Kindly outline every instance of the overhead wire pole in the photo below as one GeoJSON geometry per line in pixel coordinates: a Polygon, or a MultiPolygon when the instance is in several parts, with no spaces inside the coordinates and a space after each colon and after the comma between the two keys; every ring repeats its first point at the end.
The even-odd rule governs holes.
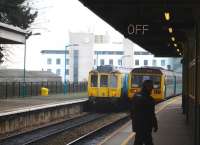
{"type": "Polygon", "coordinates": [[[29,37],[29,36],[34,35],[41,35],[41,33],[28,34],[28,32],[25,36],[24,49],[24,62],[23,77],[23,87],[22,94],[24,98],[27,94],[26,87],[26,56],[27,44],[26,43],[28,42],[26,42],[29,37]]]}
{"type": "Polygon", "coordinates": [[[65,52],[64,50],[65,57],[64,55],[65,60],[64,63],[65,61],[64,66],[65,64],[64,69],[65,69],[64,72],[64,95],[68,94],[67,93],[67,88],[66,75],[66,57],[67,51],[67,47],[74,46],[78,46],[78,44],[70,44],[66,46],[65,47],[65,52]]]}
{"type": "Polygon", "coordinates": [[[27,36],[25,36],[24,50],[24,65],[23,78],[23,89],[22,94],[24,98],[26,95],[26,79],[25,81],[26,76],[25,71],[26,73],[26,42],[27,36]]]}

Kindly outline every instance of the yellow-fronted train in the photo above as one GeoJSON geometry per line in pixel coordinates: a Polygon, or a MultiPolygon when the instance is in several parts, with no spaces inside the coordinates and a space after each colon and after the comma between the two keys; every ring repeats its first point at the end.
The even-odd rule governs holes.
{"type": "Polygon", "coordinates": [[[100,66],[93,70],[89,72],[88,84],[88,88],[89,104],[93,106],[92,108],[104,108],[108,105],[110,108],[121,109],[128,107],[128,105],[135,93],[139,92],[141,89],[143,81],[149,79],[153,81],[153,85],[152,96],[156,101],[161,101],[166,99],[166,98],[178,95],[182,93],[182,77],[181,73],[178,73],[171,71],[158,67],[147,67],[135,68],[131,69],[129,68],[115,67],[107,65],[103,65],[105,66],[100,66]]]}
{"type": "Polygon", "coordinates": [[[180,95],[182,92],[182,74],[180,73],[175,72],[158,67],[142,67],[140,68],[135,68],[130,72],[128,81],[128,96],[129,100],[133,97],[135,93],[139,92],[141,90],[142,84],[144,80],[152,80],[153,82],[153,88],[151,96],[157,101],[161,101],[173,96],[180,95]]]}
{"type": "Polygon", "coordinates": [[[100,66],[95,69],[90,71],[89,73],[88,84],[88,88],[89,104],[97,108],[97,107],[104,108],[108,106],[110,107],[108,108],[123,108],[124,102],[125,104],[128,100],[128,77],[131,70],[131,69],[119,67],[115,67],[108,65],[103,65],[105,66],[100,66]]]}

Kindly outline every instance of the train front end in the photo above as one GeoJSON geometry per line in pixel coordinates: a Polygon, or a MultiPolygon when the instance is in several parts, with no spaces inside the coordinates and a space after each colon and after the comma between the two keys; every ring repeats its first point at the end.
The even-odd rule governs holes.
{"type": "Polygon", "coordinates": [[[152,80],[153,82],[153,88],[151,96],[158,102],[158,101],[162,101],[164,98],[164,89],[163,76],[161,71],[157,69],[143,68],[136,68],[132,70],[132,71],[129,75],[129,79],[128,96],[129,100],[131,100],[134,96],[136,93],[140,92],[142,87],[142,83],[146,80],[152,80]]]}

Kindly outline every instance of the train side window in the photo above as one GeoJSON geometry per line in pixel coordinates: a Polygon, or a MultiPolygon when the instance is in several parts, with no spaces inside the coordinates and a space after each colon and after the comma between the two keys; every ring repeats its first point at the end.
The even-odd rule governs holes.
{"type": "Polygon", "coordinates": [[[98,85],[98,76],[96,75],[91,75],[91,87],[97,87],[98,85]]]}
{"type": "Polygon", "coordinates": [[[110,78],[110,87],[113,88],[117,88],[117,76],[113,75],[111,75],[110,78]]]}
{"type": "Polygon", "coordinates": [[[100,80],[100,87],[108,87],[108,76],[106,75],[101,75],[100,80]]]}

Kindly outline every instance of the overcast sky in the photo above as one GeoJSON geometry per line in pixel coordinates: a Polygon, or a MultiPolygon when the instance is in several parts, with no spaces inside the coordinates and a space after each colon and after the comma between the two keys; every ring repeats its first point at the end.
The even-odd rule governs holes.
{"type": "Polygon", "coordinates": [[[104,33],[107,31],[117,40],[122,39],[122,35],[115,31],[112,27],[102,20],[77,0],[34,0],[36,1],[35,5],[39,10],[38,18],[33,25],[32,29],[34,33],[40,32],[42,34],[39,36],[33,36],[27,40],[27,69],[40,69],[40,61],[39,57],[40,55],[40,51],[44,49],[63,49],[68,43],[68,31],[75,32],[87,32],[104,33]]]}
{"type": "MultiPolygon", "coordinates": [[[[39,11],[38,16],[36,20],[30,29],[35,33],[42,33],[38,36],[31,36],[27,41],[27,59],[26,68],[30,70],[40,70],[41,68],[40,64],[41,58],[40,50],[48,49],[64,49],[68,42],[68,35],[69,31],[74,32],[91,32],[104,34],[106,31],[111,34],[113,39],[117,41],[122,40],[123,36],[116,31],[109,25],[92,12],[81,3],[77,0],[32,0],[34,7],[39,11]]],[[[9,66],[13,68],[23,68],[23,54],[24,46],[15,46],[13,49],[14,55],[11,54],[12,60],[9,66]]]]}

